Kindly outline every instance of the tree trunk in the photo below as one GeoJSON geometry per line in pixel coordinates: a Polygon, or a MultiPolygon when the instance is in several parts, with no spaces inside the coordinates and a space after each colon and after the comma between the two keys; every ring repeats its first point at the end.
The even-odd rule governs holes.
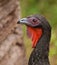
{"type": "Polygon", "coordinates": [[[0,0],[0,65],[26,65],[26,64],[25,50],[23,42],[22,29],[21,25],[17,25],[17,21],[19,20],[20,12],[20,8],[19,1],[17,0],[0,0]]]}

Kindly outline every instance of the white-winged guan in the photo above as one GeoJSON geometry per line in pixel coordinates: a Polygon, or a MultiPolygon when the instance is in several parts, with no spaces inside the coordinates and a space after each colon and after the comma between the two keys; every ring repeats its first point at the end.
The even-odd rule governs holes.
{"type": "Polygon", "coordinates": [[[32,15],[30,16],[29,16],[25,18],[20,19],[17,23],[20,24],[25,24],[27,27],[28,34],[29,36],[32,40],[32,47],[34,48],[30,56],[29,60],[28,65],[50,65],[48,55],[49,57],[49,44],[51,36],[51,26],[50,25],[44,16],[40,15],[32,15]]]}

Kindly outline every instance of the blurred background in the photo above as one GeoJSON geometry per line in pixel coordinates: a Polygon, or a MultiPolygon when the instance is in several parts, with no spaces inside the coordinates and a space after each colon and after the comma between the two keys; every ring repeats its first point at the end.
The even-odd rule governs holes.
{"type": "MultiPolygon", "coordinates": [[[[57,65],[57,0],[20,0],[21,9],[21,13],[22,17],[25,17],[32,14],[40,14],[44,15],[49,22],[52,28],[52,34],[50,44],[50,49],[49,56],[51,65],[57,65]]],[[[26,28],[27,27],[23,26],[24,36],[24,44],[25,42],[26,51],[27,59],[29,59],[30,54],[32,50],[31,41],[27,36],[26,33],[26,28]]]]}

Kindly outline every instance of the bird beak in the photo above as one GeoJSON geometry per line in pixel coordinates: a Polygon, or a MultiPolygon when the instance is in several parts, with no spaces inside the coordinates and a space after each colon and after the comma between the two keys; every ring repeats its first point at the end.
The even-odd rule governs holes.
{"type": "Polygon", "coordinates": [[[16,23],[19,24],[27,24],[25,25],[29,24],[28,21],[28,19],[27,18],[23,18],[21,19],[16,23]]]}

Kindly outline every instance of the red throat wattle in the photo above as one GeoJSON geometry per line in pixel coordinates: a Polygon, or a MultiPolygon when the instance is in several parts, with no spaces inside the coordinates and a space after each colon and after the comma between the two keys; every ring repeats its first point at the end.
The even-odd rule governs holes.
{"type": "Polygon", "coordinates": [[[35,48],[37,43],[39,40],[42,34],[42,29],[40,28],[34,28],[27,26],[27,32],[28,36],[32,39],[32,47],[35,48]]]}

